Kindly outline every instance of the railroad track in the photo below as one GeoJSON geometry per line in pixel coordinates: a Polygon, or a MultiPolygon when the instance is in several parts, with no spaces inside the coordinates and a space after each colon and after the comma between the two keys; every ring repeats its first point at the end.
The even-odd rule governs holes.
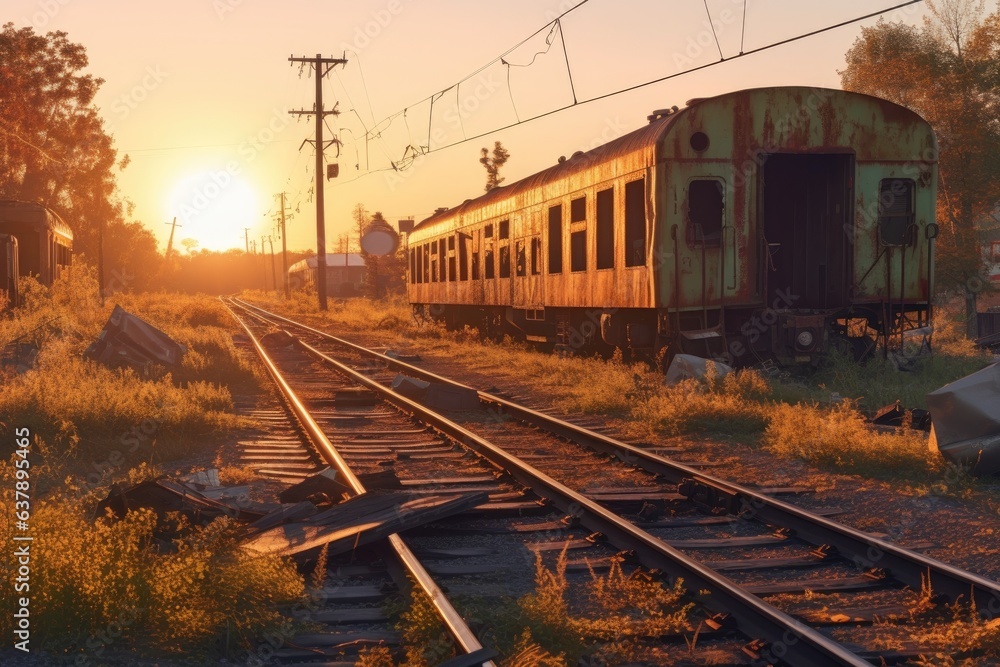
{"type": "MultiPolygon", "coordinates": [[[[463,393],[475,390],[244,302],[232,299],[230,306],[256,321],[296,332],[295,347],[315,361],[385,398],[391,404],[476,453],[577,523],[591,540],[579,539],[578,531],[561,535],[574,552],[588,550],[587,568],[608,560],[610,551],[620,551],[644,570],[680,579],[706,611],[700,634],[732,651],[732,635],[743,637],[733,652],[733,664],[848,665],[899,663],[928,649],[917,645],[891,651],[874,646],[871,626],[879,617],[905,621],[919,591],[933,591],[935,604],[972,599],[981,613],[1000,612],[1000,585],[829,519],[830,512],[808,512],[776,496],[796,489],[757,489],[736,485],[704,472],[707,464],[685,464],[485,392],[474,392],[488,417],[465,411],[445,417],[388,389],[397,372],[463,393]],[[589,467],[574,449],[582,446],[606,458],[600,468],[589,467]],[[803,592],[822,593],[834,604],[811,610],[803,592]],[[594,487],[594,470],[600,470],[603,487],[594,487]],[[331,350],[350,361],[334,359],[331,350]],[[497,445],[496,440],[522,444],[497,445]],[[804,569],[815,576],[801,578],[804,569]]],[[[461,526],[452,526],[452,533],[462,533],[461,526]]]]}

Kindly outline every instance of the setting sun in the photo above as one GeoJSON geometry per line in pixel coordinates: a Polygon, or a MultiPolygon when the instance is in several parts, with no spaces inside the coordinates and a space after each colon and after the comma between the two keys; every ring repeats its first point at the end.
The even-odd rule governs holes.
{"type": "Polygon", "coordinates": [[[257,226],[264,214],[259,193],[240,177],[221,170],[198,172],[185,177],[174,186],[167,200],[167,218],[171,219],[176,216],[178,225],[183,228],[175,236],[175,245],[182,238],[192,238],[198,241],[198,247],[210,250],[222,250],[239,245],[244,235],[244,228],[257,226]]]}

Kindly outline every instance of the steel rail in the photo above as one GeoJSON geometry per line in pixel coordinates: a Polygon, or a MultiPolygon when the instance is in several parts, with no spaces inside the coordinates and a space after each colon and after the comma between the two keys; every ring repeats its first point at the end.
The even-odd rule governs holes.
{"type": "MultiPolygon", "coordinates": [[[[357,495],[366,494],[366,489],[316,422],[246,323],[242,321],[224,299],[224,304],[239,324],[244,328],[272,378],[310,439],[324,458],[350,486],[357,495]]],[[[468,655],[485,648],[424,567],[398,534],[392,534],[388,540],[399,560],[429,598],[460,648],[468,655]]],[[[493,660],[482,662],[483,667],[496,667],[493,660]]]]}
{"type": "Polygon", "coordinates": [[[682,578],[689,590],[708,590],[710,595],[700,600],[710,608],[729,613],[742,633],[751,639],[765,639],[768,643],[763,653],[791,665],[809,665],[813,667],[867,667],[870,663],[806,624],[769,605],[724,576],[705,566],[588,498],[578,493],[470,431],[328,356],[297,338],[300,347],[348,377],[377,393],[385,400],[480,454],[506,471],[517,481],[553,503],[559,510],[578,517],[581,524],[590,530],[601,533],[615,546],[634,550],[639,561],[648,569],[659,569],[674,578],[682,578]]]}
{"type": "Polygon", "coordinates": [[[500,407],[512,416],[574,441],[661,475],[676,483],[688,479],[712,489],[741,509],[743,516],[792,529],[798,538],[817,546],[826,544],[835,547],[841,556],[863,567],[877,567],[887,570],[894,579],[918,591],[929,583],[934,594],[946,596],[949,601],[964,599],[974,604],[979,614],[994,618],[1000,617],[1000,585],[996,582],[844,525],[754,490],[705,473],[698,469],[545,414],[443,377],[247,303],[263,313],[309,331],[330,341],[384,361],[391,367],[424,380],[477,391],[482,401],[500,407]]]}

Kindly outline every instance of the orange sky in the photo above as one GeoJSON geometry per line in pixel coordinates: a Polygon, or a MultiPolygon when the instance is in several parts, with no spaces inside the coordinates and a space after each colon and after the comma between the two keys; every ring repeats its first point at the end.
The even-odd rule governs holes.
{"type": "MultiPolygon", "coordinates": [[[[119,147],[133,162],[119,178],[120,191],[136,204],[135,214],[165,245],[172,216],[178,216],[177,240],[191,238],[210,250],[244,246],[244,228],[252,239],[274,233],[275,193],[286,191],[295,216],[288,226],[289,248],[315,248],[315,209],[310,197],[315,159],[311,147],[299,145],[313,135],[314,123],[287,115],[290,108],[313,108],[315,79],[288,63],[289,55],[348,57],[348,65],[330,74],[323,87],[327,109],[338,101],[341,114],[327,121],[343,142],[340,158],[331,149],[327,161],[340,164],[340,177],[325,185],[328,250],[337,250],[336,239],[351,228],[350,212],[358,202],[390,220],[426,217],[438,206],[452,206],[481,193],[486,175],[478,160],[480,148],[501,140],[512,155],[502,174],[510,182],[555,163],[557,158],[608,140],[642,125],[649,111],[740,88],[788,84],[839,87],[838,68],[860,30],[857,24],[799,42],[576,108],[426,155],[397,173],[389,164],[403,160],[407,145],[445,145],[573,102],[559,33],[546,53],[547,30],[508,55],[509,69],[496,64],[437,99],[429,127],[427,96],[442,91],[513,46],[580,0],[420,0],[325,1],[200,0],[148,3],[103,0],[7,0],[5,15],[19,27],[32,24],[37,31],[63,30],[89,50],[91,72],[106,80],[97,101],[119,147]],[[378,121],[407,108],[389,124],[378,121]],[[366,126],[379,132],[365,143],[366,126]]],[[[702,0],[592,0],[563,19],[562,26],[577,98],[586,99],[720,58],[702,0]]],[[[750,0],[743,32],[744,0],[707,1],[725,57],[754,48],[895,4],[892,0],[842,0],[836,3],[783,0],[750,0]]],[[[917,24],[928,11],[921,3],[885,16],[917,24]]]]}

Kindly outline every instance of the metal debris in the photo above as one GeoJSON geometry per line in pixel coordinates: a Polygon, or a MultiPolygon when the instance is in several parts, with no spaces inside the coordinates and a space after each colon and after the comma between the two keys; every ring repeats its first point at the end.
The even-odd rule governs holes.
{"type": "Polygon", "coordinates": [[[421,496],[400,492],[381,494],[364,493],[322,512],[295,523],[287,523],[265,531],[253,537],[244,544],[247,549],[257,553],[275,553],[283,555],[300,555],[306,557],[327,544],[330,555],[350,552],[358,546],[378,541],[398,532],[436,521],[462,512],[487,502],[489,496],[486,492],[421,496]]]}
{"type": "Polygon", "coordinates": [[[337,471],[331,468],[327,468],[317,473],[312,475],[282,491],[279,495],[280,503],[296,503],[308,500],[317,506],[333,504],[343,499],[344,495],[350,493],[354,490],[347,484],[340,482],[337,478],[337,471]]]}
{"type": "Polygon", "coordinates": [[[151,508],[158,517],[160,531],[174,532],[167,517],[168,513],[179,513],[184,516],[194,525],[205,525],[222,516],[228,516],[239,521],[252,522],[261,518],[263,513],[249,510],[215,500],[179,482],[164,478],[142,482],[125,489],[120,484],[113,484],[107,497],[97,505],[97,516],[104,516],[109,509],[115,518],[122,519],[128,512],[141,508],[151,508]]]}
{"type": "Polygon", "coordinates": [[[685,379],[704,379],[708,374],[708,364],[713,363],[715,371],[715,376],[718,380],[733,371],[732,367],[723,363],[687,354],[677,354],[671,362],[666,374],[665,381],[668,385],[677,383],[685,379]]]}
{"type": "Polygon", "coordinates": [[[96,341],[88,347],[84,353],[84,357],[111,367],[127,366],[146,373],[152,364],[160,364],[169,367],[178,367],[187,349],[161,331],[116,305],[107,323],[96,341]]]}
{"type": "Polygon", "coordinates": [[[988,475],[1000,472],[1000,364],[992,364],[986,368],[951,383],[927,395],[927,402],[932,421],[929,445],[931,449],[939,451],[944,458],[959,465],[970,466],[975,475],[988,475]]]}
{"type": "Polygon", "coordinates": [[[905,422],[906,414],[910,413],[910,427],[919,430],[930,431],[931,419],[929,411],[921,409],[908,410],[901,405],[900,401],[881,407],[869,421],[872,425],[894,427],[902,427],[905,422]]]}

